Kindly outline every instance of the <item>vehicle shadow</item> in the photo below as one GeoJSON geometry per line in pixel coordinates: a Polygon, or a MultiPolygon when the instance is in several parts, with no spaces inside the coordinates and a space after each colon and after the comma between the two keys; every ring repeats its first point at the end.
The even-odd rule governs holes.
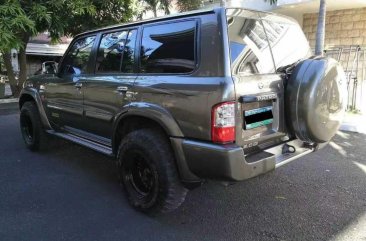
{"type": "Polygon", "coordinates": [[[366,169],[359,168],[366,165],[363,149],[366,143],[366,136],[361,134],[339,133],[331,144],[326,148],[287,165],[271,173],[240,183],[226,187],[211,183],[191,192],[180,209],[169,215],[160,218],[159,221],[167,225],[180,227],[186,231],[196,234],[206,240],[328,240],[336,237],[347,230],[354,221],[366,214],[366,169]]]}

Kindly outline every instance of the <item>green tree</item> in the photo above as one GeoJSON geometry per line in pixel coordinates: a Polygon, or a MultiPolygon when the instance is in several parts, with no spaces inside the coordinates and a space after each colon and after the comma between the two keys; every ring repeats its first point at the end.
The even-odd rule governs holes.
{"type": "Polygon", "coordinates": [[[69,20],[65,29],[65,35],[73,35],[93,29],[101,27],[130,21],[132,19],[134,11],[131,6],[132,0],[89,0],[91,5],[95,10],[92,14],[86,11],[82,14],[76,14],[70,18],[64,17],[69,20]]]}
{"type": "Polygon", "coordinates": [[[202,2],[201,0],[178,0],[177,3],[177,5],[179,12],[184,12],[199,9],[203,3],[202,2]]]}
{"type": "Polygon", "coordinates": [[[143,9],[142,13],[144,13],[148,11],[152,11],[154,15],[154,17],[157,17],[157,14],[158,10],[162,10],[166,13],[164,14],[170,14],[170,10],[169,9],[171,2],[171,0],[143,0],[144,11],[143,9]]]}
{"type": "MultiPolygon", "coordinates": [[[[203,4],[203,0],[178,0],[177,3],[176,2],[179,12],[183,12],[188,11],[199,9],[203,4]]],[[[263,1],[268,2],[272,5],[277,3],[277,0],[265,0],[263,1]]],[[[220,0],[220,5],[224,5],[224,2],[227,0],[220,0]]],[[[260,0],[262,1],[264,0],[260,0]]]]}
{"type": "Polygon", "coordinates": [[[12,91],[15,96],[18,96],[22,85],[26,78],[26,46],[32,36],[42,32],[48,31],[52,39],[56,42],[60,37],[65,35],[70,36],[83,31],[98,27],[112,24],[129,20],[132,16],[132,12],[129,6],[131,0],[112,0],[108,1],[98,0],[75,0],[71,1],[65,0],[35,0],[31,1],[19,0],[0,0],[0,49],[7,71],[12,91]],[[19,51],[19,77],[17,81],[15,75],[11,66],[11,56],[10,51],[13,47],[19,51]]]}
{"type": "MultiPolygon", "coordinates": [[[[19,85],[16,81],[11,62],[11,49],[14,48],[19,49],[23,56],[25,52],[25,47],[24,42],[28,41],[24,33],[28,33],[32,35],[36,33],[35,24],[26,14],[18,2],[14,1],[9,1],[5,2],[1,2],[0,9],[0,51],[2,55],[5,67],[7,71],[8,78],[10,82],[12,92],[16,95],[19,93],[20,89],[19,85]]],[[[19,59],[24,65],[25,57],[19,59]]]]}
{"type": "Polygon", "coordinates": [[[146,5],[143,1],[137,0],[131,0],[131,6],[133,14],[134,14],[133,19],[136,20],[141,20],[143,19],[143,15],[145,14],[147,10],[146,9],[146,5]]]}

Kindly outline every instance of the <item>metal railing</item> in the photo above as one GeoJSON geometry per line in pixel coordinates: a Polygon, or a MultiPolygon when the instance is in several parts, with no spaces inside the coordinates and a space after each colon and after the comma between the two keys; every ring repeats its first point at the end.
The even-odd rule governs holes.
{"type": "Polygon", "coordinates": [[[364,96],[364,90],[366,82],[365,80],[366,68],[366,46],[350,45],[352,46],[336,46],[325,50],[325,56],[334,58],[341,63],[344,69],[347,79],[347,89],[348,93],[347,108],[348,111],[356,111],[358,112],[365,108],[366,100],[366,96],[364,96]]]}

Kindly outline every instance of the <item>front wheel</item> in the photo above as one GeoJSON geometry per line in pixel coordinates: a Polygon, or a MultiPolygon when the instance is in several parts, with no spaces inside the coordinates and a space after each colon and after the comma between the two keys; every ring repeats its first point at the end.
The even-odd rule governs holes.
{"type": "Polygon", "coordinates": [[[162,133],[156,130],[150,129],[141,129],[129,133],[122,141],[119,148],[118,157],[118,161],[120,180],[124,187],[130,204],[135,208],[140,211],[151,214],[156,214],[171,211],[179,207],[185,199],[187,189],[182,186],[178,175],[174,157],[167,137],[162,133]]]}
{"type": "Polygon", "coordinates": [[[20,127],[23,139],[27,147],[28,148],[33,151],[38,151],[43,143],[45,134],[42,125],[37,107],[34,102],[25,102],[21,108],[20,117],[20,127]]]}

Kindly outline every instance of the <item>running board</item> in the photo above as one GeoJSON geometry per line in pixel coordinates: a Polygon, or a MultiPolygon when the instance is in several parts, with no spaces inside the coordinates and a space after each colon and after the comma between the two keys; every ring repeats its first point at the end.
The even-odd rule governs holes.
{"type": "Polygon", "coordinates": [[[109,156],[113,156],[112,148],[92,141],[81,137],[79,136],[68,133],[63,133],[57,132],[53,130],[48,130],[47,133],[57,136],[75,143],[89,148],[109,156]]]}

